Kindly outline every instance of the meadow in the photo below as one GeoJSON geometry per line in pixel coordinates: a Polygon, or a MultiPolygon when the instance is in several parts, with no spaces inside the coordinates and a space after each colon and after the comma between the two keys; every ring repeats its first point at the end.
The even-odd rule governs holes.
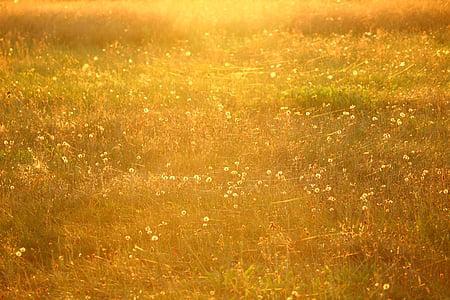
{"type": "Polygon", "coordinates": [[[450,6],[447,1],[265,0],[44,1],[0,1],[0,299],[445,299],[450,298],[449,148],[450,68],[450,6]]]}

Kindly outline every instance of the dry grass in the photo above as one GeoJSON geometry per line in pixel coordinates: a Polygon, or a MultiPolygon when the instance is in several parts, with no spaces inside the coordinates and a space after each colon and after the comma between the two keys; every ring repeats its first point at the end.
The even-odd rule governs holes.
{"type": "Polygon", "coordinates": [[[293,23],[294,28],[308,34],[315,33],[345,33],[352,32],[359,33],[378,30],[408,32],[417,32],[431,30],[443,30],[448,29],[450,22],[450,7],[446,1],[341,1],[344,3],[327,6],[325,9],[322,5],[308,9],[300,10],[299,14],[295,16],[293,23]]]}
{"type": "Polygon", "coordinates": [[[448,197],[450,54],[447,23],[436,17],[424,23],[412,13],[445,15],[449,9],[442,1],[371,2],[365,10],[360,2],[344,2],[241,1],[242,16],[237,13],[237,2],[166,1],[140,2],[0,3],[0,172],[0,298],[135,299],[169,298],[264,299],[347,298],[448,299],[450,238],[448,197]],[[394,11],[418,26],[405,26],[384,13],[388,7],[399,7],[394,11]],[[339,9],[342,25],[330,27],[333,21],[316,23],[317,18],[332,18],[339,9]]]}
{"type": "Polygon", "coordinates": [[[271,1],[195,1],[189,0],[181,1],[157,0],[128,2],[120,1],[97,1],[43,2],[26,1],[16,4],[9,2],[0,3],[0,33],[4,35],[21,36],[28,39],[41,39],[45,37],[60,44],[77,45],[103,45],[116,41],[135,44],[152,41],[160,44],[182,39],[194,39],[205,32],[224,32],[243,35],[259,32],[264,29],[277,28],[284,31],[293,31],[305,34],[361,33],[378,30],[391,31],[416,32],[432,30],[441,30],[447,33],[450,17],[450,8],[446,1],[344,1],[340,2],[328,1],[289,1],[285,0],[271,1]]]}

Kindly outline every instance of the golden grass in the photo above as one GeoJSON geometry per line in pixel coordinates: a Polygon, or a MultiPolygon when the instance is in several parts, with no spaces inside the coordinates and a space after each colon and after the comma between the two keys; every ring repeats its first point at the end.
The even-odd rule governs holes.
{"type": "Polygon", "coordinates": [[[182,1],[157,0],[128,2],[120,1],[80,1],[60,2],[22,1],[16,4],[9,1],[3,3],[0,15],[0,34],[16,33],[29,38],[38,38],[47,37],[60,43],[71,44],[96,44],[103,45],[115,40],[136,43],[152,40],[160,43],[185,38],[193,38],[206,32],[219,31],[240,34],[247,34],[274,28],[310,34],[315,33],[322,34],[376,31],[377,29],[409,32],[443,29],[448,29],[450,17],[450,6],[444,1],[344,1],[340,2],[330,1],[290,1],[286,0],[270,1],[194,1],[190,0],[182,1]],[[103,7],[100,12],[97,7],[103,7]]]}
{"type": "Polygon", "coordinates": [[[449,128],[450,54],[445,1],[340,1],[185,1],[133,2],[0,2],[0,298],[105,299],[359,299],[442,299],[449,298],[450,252],[449,201],[449,128]]]}

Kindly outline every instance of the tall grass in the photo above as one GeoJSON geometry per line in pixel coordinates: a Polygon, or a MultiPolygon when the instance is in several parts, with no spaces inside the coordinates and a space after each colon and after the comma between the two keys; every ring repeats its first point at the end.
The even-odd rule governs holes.
{"type": "Polygon", "coordinates": [[[103,45],[116,41],[135,44],[150,41],[164,43],[179,39],[195,39],[206,32],[217,31],[239,34],[252,34],[266,29],[277,28],[281,30],[299,32],[304,34],[361,33],[378,30],[391,31],[416,32],[442,29],[444,32],[448,31],[450,12],[449,5],[444,1],[370,1],[366,2],[352,1],[289,1],[285,0],[267,1],[173,1],[167,0],[126,2],[122,1],[102,1],[38,2],[26,0],[15,4],[9,1],[3,3],[0,15],[0,34],[24,36],[28,39],[37,39],[48,38],[58,43],[71,45],[76,44],[103,45]]]}
{"type": "Polygon", "coordinates": [[[0,31],[0,298],[137,299],[167,298],[264,299],[346,298],[441,299],[449,298],[449,151],[449,47],[446,21],[437,17],[423,23],[411,13],[445,15],[449,8],[444,2],[426,1],[355,2],[260,1],[38,2],[0,3],[0,31]],[[392,6],[405,23],[384,12],[392,6]]]}

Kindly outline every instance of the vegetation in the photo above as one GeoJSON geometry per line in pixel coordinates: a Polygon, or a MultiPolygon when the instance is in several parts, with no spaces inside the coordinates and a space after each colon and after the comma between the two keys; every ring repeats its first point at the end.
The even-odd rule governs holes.
{"type": "Polygon", "coordinates": [[[42,2],[0,2],[0,298],[135,299],[240,299],[370,298],[413,299],[444,299],[450,297],[449,173],[450,8],[446,1],[317,1],[259,0],[102,2],[98,1],[42,2]]]}

